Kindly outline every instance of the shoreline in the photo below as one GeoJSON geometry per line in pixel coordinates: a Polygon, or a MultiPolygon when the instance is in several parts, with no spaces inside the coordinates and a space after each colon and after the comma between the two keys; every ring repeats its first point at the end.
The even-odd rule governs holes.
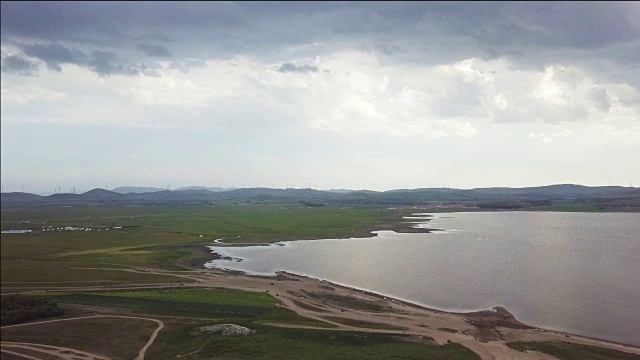
{"type": "MultiPolygon", "coordinates": [[[[269,289],[280,283],[294,283],[301,292],[277,293],[275,297],[280,301],[291,299],[303,302],[313,307],[326,307],[321,296],[337,291],[355,302],[374,299],[387,306],[390,311],[365,311],[361,309],[348,309],[346,302],[338,314],[332,314],[349,320],[354,314],[361,317],[366,314],[370,317],[365,321],[386,323],[390,325],[402,327],[402,324],[392,323],[396,320],[408,320],[415,313],[414,322],[424,321],[423,316],[445,318],[451,321],[450,326],[436,327],[425,325],[417,325],[431,332],[438,332],[446,338],[446,333],[457,339],[448,339],[469,346],[468,339],[461,341],[460,337],[471,337],[471,341],[481,344],[491,344],[497,342],[503,345],[508,342],[525,341],[561,341],[608,348],[640,355],[640,345],[621,342],[537,327],[521,322],[506,308],[499,306],[479,311],[463,312],[444,311],[372,291],[348,286],[309,276],[279,270],[276,276],[249,275],[241,272],[216,269],[200,270],[227,280],[215,287],[232,288],[253,291],[264,289],[273,296],[269,289]],[[246,279],[253,286],[242,286],[246,279]]],[[[308,317],[309,311],[299,312],[300,306],[284,305],[302,316],[308,317]]],[[[311,317],[323,321],[327,319],[311,317]]],[[[437,342],[438,336],[432,336],[437,342]]]]}
{"type": "MultiPolygon", "coordinates": [[[[564,331],[553,330],[527,324],[520,321],[509,310],[502,306],[495,306],[490,309],[479,310],[464,312],[442,310],[391,296],[365,289],[345,285],[307,275],[300,274],[284,271],[277,271],[277,276],[282,275],[306,279],[328,284],[335,287],[368,295],[418,309],[436,313],[458,315],[465,317],[500,316],[505,320],[507,315],[509,324],[521,329],[529,329],[537,331],[552,333],[559,335],[586,339],[599,342],[607,343],[640,349],[640,345],[637,345],[572,333],[564,331]]],[[[260,275],[250,275],[242,272],[238,272],[240,276],[260,277],[260,275]]],[[[226,270],[214,269],[220,271],[226,270]]],[[[269,279],[271,277],[262,277],[269,279]]]]}
{"type": "MultiPolygon", "coordinates": [[[[300,274],[288,271],[276,271],[274,275],[254,274],[239,270],[226,269],[215,266],[210,268],[204,267],[204,263],[199,263],[200,268],[207,272],[214,272],[226,277],[242,277],[258,279],[265,281],[279,281],[297,279],[296,281],[304,280],[328,285],[332,287],[344,290],[345,292],[361,294],[383,301],[392,303],[435,314],[452,315],[464,318],[467,323],[485,329],[490,329],[500,334],[495,328],[500,327],[534,331],[541,334],[553,335],[562,338],[554,340],[573,342],[569,339],[585,340],[595,346],[609,347],[606,345],[620,346],[631,349],[640,350],[640,344],[635,344],[578,334],[561,330],[555,330],[528,324],[517,320],[516,316],[503,306],[493,306],[492,308],[467,311],[458,311],[435,308],[390,295],[376,292],[371,290],[339,283],[305,274],[300,274]]],[[[225,255],[218,254],[207,246],[203,247],[211,255],[211,260],[231,258],[225,255]]],[[[215,247],[224,246],[234,247],[234,244],[223,244],[217,243],[215,247]]]]}
{"type": "MultiPolygon", "coordinates": [[[[549,329],[520,322],[506,307],[496,306],[490,309],[485,309],[466,311],[459,311],[434,308],[428,306],[374,291],[334,282],[306,274],[299,274],[288,271],[277,271],[272,275],[254,274],[240,270],[225,269],[217,266],[208,267],[202,262],[197,266],[204,271],[218,273],[224,277],[239,278],[252,278],[267,282],[293,280],[327,285],[353,295],[359,294],[385,302],[413,309],[417,311],[463,318],[465,323],[478,329],[478,333],[483,333],[475,341],[495,341],[499,339],[506,342],[511,334],[504,334],[496,328],[519,330],[533,332],[538,336],[527,336],[523,338],[537,338],[552,337],[557,341],[584,343],[602,347],[622,347],[629,351],[640,354],[640,344],[635,344],[572,333],[566,331],[549,329]]],[[[371,230],[367,231],[368,236],[354,236],[330,240],[341,240],[374,238],[378,236],[377,231],[392,231],[398,233],[428,233],[445,230],[428,228],[416,228],[412,226],[419,223],[426,224],[438,215],[419,213],[406,214],[396,221],[377,225],[377,230],[371,230]]],[[[207,262],[220,259],[235,260],[224,253],[217,253],[212,247],[276,246],[279,241],[263,243],[243,243],[239,244],[227,243],[218,240],[213,244],[202,246],[201,250],[207,253],[207,262]]],[[[327,239],[299,239],[295,240],[286,240],[282,242],[297,241],[320,240],[327,239]]],[[[457,328],[456,333],[472,332],[467,329],[457,328]]],[[[510,341],[519,341],[520,335],[510,341]]]]}

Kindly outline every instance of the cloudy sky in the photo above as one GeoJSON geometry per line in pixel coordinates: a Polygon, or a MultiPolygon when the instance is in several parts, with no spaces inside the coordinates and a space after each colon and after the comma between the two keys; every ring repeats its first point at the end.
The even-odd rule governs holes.
{"type": "Polygon", "coordinates": [[[303,2],[281,3],[123,3],[1,2],[1,179],[4,191],[53,192],[54,188],[86,190],[96,187],[137,186],[265,186],[372,189],[432,187],[529,186],[557,183],[640,186],[640,3],[313,3],[303,2]]]}

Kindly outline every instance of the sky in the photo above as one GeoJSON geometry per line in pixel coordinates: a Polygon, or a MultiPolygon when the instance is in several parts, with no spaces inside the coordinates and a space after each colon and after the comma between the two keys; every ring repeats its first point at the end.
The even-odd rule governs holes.
{"type": "Polygon", "coordinates": [[[1,2],[1,181],[4,192],[52,193],[59,185],[63,191],[134,186],[306,187],[384,190],[398,188],[446,187],[465,188],[500,186],[520,187],[563,183],[640,186],[640,7],[640,2],[427,2],[253,2],[1,2]]]}

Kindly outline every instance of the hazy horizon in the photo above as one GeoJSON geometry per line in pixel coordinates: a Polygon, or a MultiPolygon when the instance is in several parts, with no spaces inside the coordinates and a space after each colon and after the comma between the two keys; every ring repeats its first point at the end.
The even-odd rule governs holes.
{"type": "Polygon", "coordinates": [[[49,195],[60,186],[63,192],[127,186],[177,187],[184,186],[237,187],[285,187],[289,184],[320,189],[380,190],[438,187],[462,188],[495,187],[522,187],[569,183],[589,186],[640,185],[640,167],[632,165],[640,152],[640,2],[552,3],[390,3],[364,2],[213,3],[1,2],[1,181],[4,192],[22,191],[49,195]]]}
{"type": "MultiPolygon", "coordinates": [[[[295,184],[288,184],[282,187],[261,185],[255,186],[249,186],[249,184],[243,184],[239,186],[224,187],[200,185],[186,185],[177,187],[145,186],[137,186],[127,185],[110,188],[110,187],[74,188],[67,188],[63,187],[57,188],[51,191],[29,191],[21,188],[16,191],[10,189],[6,191],[2,188],[2,193],[18,193],[22,192],[45,196],[51,195],[59,193],[64,194],[81,194],[92,190],[101,189],[117,192],[126,193],[122,192],[122,188],[137,188],[158,189],[154,191],[184,191],[190,188],[218,188],[218,191],[227,191],[241,189],[255,189],[296,190],[341,191],[368,191],[381,192],[397,190],[441,189],[462,190],[470,190],[486,188],[510,188],[512,189],[542,187],[558,185],[567,185],[588,186],[581,184],[545,184],[530,186],[502,186],[498,185],[485,187],[464,187],[442,186],[428,186],[417,188],[408,188],[404,187],[400,188],[381,189],[355,188],[318,188],[308,184],[303,186],[298,186],[295,184]]],[[[596,185],[587,187],[616,187],[637,189],[640,187],[634,187],[633,184],[623,185],[609,184],[611,185],[596,185]]]]}

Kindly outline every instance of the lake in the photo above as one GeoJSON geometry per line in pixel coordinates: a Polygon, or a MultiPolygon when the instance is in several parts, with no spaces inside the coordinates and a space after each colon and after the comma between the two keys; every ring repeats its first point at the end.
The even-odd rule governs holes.
{"type": "Polygon", "coordinates": [[[331,281],[340,284],[368,290],[438,309],[452,311],[472,311],[502,306],[512,312],[520,321],[535,326],[632,344],[640,345],[640,214],[634,213],[488,212],[435,214],[430,222],[420,220],[428,214],[416,214],[406,221],[423,222],[419,226],[443,229],[440,233],[402,234],[381,230],[376,237],[360,239],[339,239],[292,241],[266,246],[232,247],[210,247],[214,251],[235,260],[215,260],[206,266],[240,270],[252,274],[272,275],[277,271],[286,271],[331,281]]]}

